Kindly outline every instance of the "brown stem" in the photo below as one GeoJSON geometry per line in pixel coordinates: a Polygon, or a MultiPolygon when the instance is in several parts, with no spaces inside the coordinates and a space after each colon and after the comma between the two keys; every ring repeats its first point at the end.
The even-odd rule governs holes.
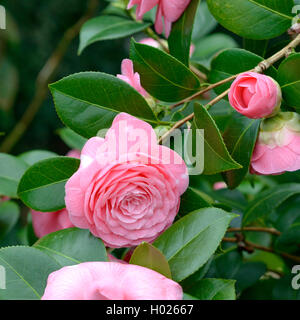
{"type": "Polygon", "coordinates": [[[226,231],[229,232],[242,232],[246,231],[255,232],[264,232],[279,236],[281,235],[281,232],[277,230],[272,228],[254,227],[246,227],[242,228],[230,228],[226,231]]]}
{"type": "Polygon", "coordinates": [[[244,250],[251,252],[255,250],[259,250],[272,253],[279,254],[284,257],[298,263],[300,263],[300,258],[299,256],[295,256],[284,252],[278,252],[271,248],[264,246],[256,244],[246,240],[242,240],[238,237],[234,238],[223,238],[223,241],[226,242],[234,243],[238,243],[239,247],[240,247],[244,250]]]}
{"type": "Polygon", "coordinates": [[[82,17],[71,27],[66,31],[56,48],[39,73],[36,80],[36,84],[35,93],[32,100],[21,118],[10,133],[4,140],[0,148],[0,152],[9,152],[21,138],[31,123],[40,108],[48,93],[48,85],[52,80],[61,62],[64,57],[69,46],[73,39],[78,35],[83,24],[95,14],[99,4],[98,0],[90,0],[86,11],[82,17]]]}
{"type": "MultiPolygon", "coordinates": [[[[161,137],[160,138],[158,141],[159,145],[160,144],[176,129],[177,129],[187,122],[193,119],[194,115],[194,113],[192,113],[185,118],[175,123],[175,125],[161,137]]],[[[212,106],[221,100],[228,94],[229,90],[230,89],[228,89],[220,95],[215,98],[206,105],[205,108],[209,109],[212,106]]]]}

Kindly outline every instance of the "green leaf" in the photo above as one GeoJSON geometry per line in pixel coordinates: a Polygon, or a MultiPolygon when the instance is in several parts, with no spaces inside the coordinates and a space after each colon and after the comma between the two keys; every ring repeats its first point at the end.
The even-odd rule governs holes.
{"type": "Polygon", "coordinates": [[[11,201],[6,201],[1,203],[1,199],[0,202],[0,239],[3,239],[12,229],[16,224],[19,218],[20,212],[19,206],[15,203],[11,201]]]}
{"type": "Polygon", "coordinates": [[[146,23],[136,22],[132,20],[123,17],[111,16],[100,16],[95,18],[88,20],[83,26],[80,32],[80,43],[79,47],[78,54],[81,54],[85,48],[93,43],[100,41],[116,39],[129,36],[142,31],[151,25],[151,23],[146,23]]]}
{"type": "Polygon", "coordinates": [[[213,199],[209,196],[206,194],[198,190],[191,187],[190,186],[182,196],[181,195],[180,209],[178,214],[177,217],[179,216],[181,217],[195,210],[207,207],[212,207],[213,199]]]}
{"type": "Polygon", "coordinates": [[[205,66],[205,67],[210,68],[210,64],[213,57],[220,51],[225,49],[238,47],[237,42],[233,38],[228,35],[220,33],[216,33],[200,39],[196,44],[196,48],[192,56],[192,62],[195,62],[205,66]]]}
{"type": "Polygon", "coordinates": [[[248,172],[252,155],[255,145],[260,125],[260,120],[256,120],[250,119],[239,114],[240,113],[235,112],[232,116],[231,121],[228,126],[223,136],[226,145],[233,159],[234,159],[244,167],[240,169],[228,171],[224,173],[225,182],[231,190],[238,187],[245,177],[248,172]]]}
{"type": "Polygon", "coordinates": [[[65,204],[64,200],[65,192],[64,188],[67,181],[75,172],[78,168],[80,163],[78,159],[66,157],[57,157],[38,162],[28,169],[23,176],[19,184],[18,190],[18,194],[22,201],[28,206],[38,211],[47,212],[53,212],[64,208],[65,204]]]}
{"type": "Polygon", "coordinates": [[[172,276],[175,281],[180,281],[192,274],[205,264],[217,248],[224,235],[229,223],[235,216],[220,209],[214,208],[204,208],[197,211],[192,212],[179,220],[168,229],[154,242],[154,246],[158,248],[163,253],[167,259],[171,268],[172,276]]]}
{"type": "Polygon", "coordinates": [[[279,67],[278,72],[278,81],[281,86],[284,100],[291,107],[295,108],[300,113],[300,79],[299,75],[300,65],[300,53],[295,53],[297,54],[293,54],[283,61],[279,67]]]}
{"type": "Polygon", "coordinates": [[[216,279],[212,279],[206,278],[196,282],[194,286],[189,289],[188,293],[200,300],[236,300],[235,287],[235,280],[216,279]]]}
{"type": "Polygon", "coordinates": [[[156,248],[150,244],[145,242],[144,242],[138,246],[134,251],[132,255],[129,263],[132,264],[142,266],[153,270],[171,279],[172,278],[170,268],[168,262],[162,253],[156,248]]]}
{"type": "Polygon", "coordinates": [[[300,219],[299,219],[294,223],[286,230],[285,230],[277,240],[275,244],[277,248],[286,247],[290,247],[291,250],[293,248],[291,248],[294,244],[296,250],[299,248],[297,247],[300,243],[300,219]]]}
{"type": "Polygon", "coordinates": [[[139,73],[141,77],[141,81],[142,85],[151,95],[160,100],[168,102],[175,102],[186,98],[200,90],[200,83],[197,77],[182,63],[175,58],[159,49],[139,43],[137,43],[132,39],[131,44],[130,56],[134,63],[135,71],[139,73]]]}
{"type": "Polygon", "coordinates": [[[29,151],[22,154],[17,157],[22,160],[30,166],[34,164],[39,161],[55,157],[59,156],[56,153],[44,150],[32,150],[34,151],[29,151]]]}
{"type": "Polygon", "coordinates": [[[274,0],[206,0],[210,11],[222,26],[242,37],[250,39],[261,40],[274,38],[284,33],[287,29],[291,27],[293,17],[292,14],[292,9],[294,6],[294,0],[288,0],[282,1],[274,0]]]}
{"type": "Polygon", "coordinates": [[[0,300],[37,300],[41,298],[44,292],[49,274],[59,269],[59,265],[51,258],[39,250],[29,247],[9,247],[0,249],[0,264],[5,268],[6,282],[6,290],[0,290],[0,300]]]}
{"type": "Polygon", "coordinates": [[[189,67],[190,47],[191,43],[191,39],[193,28],[195,16],[198,6],[200,0],[192,0],[187,8],[182,15],[179,20],[178,20],[173,24],[171,33],[168,39],[168,42],[170,54],[176,58],[184,64],[189,67]]]}
{"type": "Polygon", "coordinates": [[[87,141],[87,139],[81,136],[69,128],[62,128],[57,131],[60,137],[65,143],[68,146],[72,149],[81,150],[87,141]]]}
{"type": "Polygon", "coordinates": [[[87,230],[73,228],[69,228],[52,233],[38,240],[34,245],[34,247],[44,252],[56,261],[61,267],[71,265],[78,264],[83,262],[100,261],[108,261],[106,249],[102,241],[94,236],[87,230]]]}
{"type": "Polygon", "coordinates": [[[264,218],[268,215],[281,204],[289,198],[294,195],[300,193],[300,184],[294,183],[284,184],[278,185],[263,192],[257,196],[254,200],[250,202],[248,207],[243,218],[243,224],[244,226],[260,218],[264,218]]]}
{"type": "Polygon", "coordinates": [[[121,112],[126,112],[143,120],[153,123],[157,123],[157,120],[153,112],[145,100],[135,89],[125,82],[113,76],[107,74],[96,72],[83,72],[66,77],[57,82],[50,85],[57,112],[64,124],[80,135],[89,138],[97,135],[99,129],[106,129],[110,127],[115,116],[121,112]]]}
{"type": "Polygon", "coordinates": [[[22,176],[28,167],[28,166],[25,162],[18,158],[4,153],[0,153],[0,195],[17,198],[17,190],[18,184],[22,176]]]}
{"type": "MultiPolygon", "coordinates": [[[[264,60],[263,58],[246,50],[234,48],[232,49],[227,49],[218,54],[213,60],[211,64],[211,71],[209,75],[209,80],[211,83],[215,83],[230,77],[237,74],[250,70],[256,67],[260,62],[264,60]]],[[[232,82],[229,82],[215,89],[216,94],[220,94],[226,90],[231,86],[232,82]]],[[[266,74],[276,79],[277,73],[276,69],[273,66],[266,71],[266,74]]]]}
{"type": "Polygon", "coordinates": [[[211,116],[205,108],[198,104],[194,104],[194,111],[195,115],[193,123],[195,129],[204,129],[204,137],[202,136],[204,140],[204,174],[214,174],[225,171],[233,169],[240,169],[241,167],[230,155],[225,145],[220,132],[211,116]]]}

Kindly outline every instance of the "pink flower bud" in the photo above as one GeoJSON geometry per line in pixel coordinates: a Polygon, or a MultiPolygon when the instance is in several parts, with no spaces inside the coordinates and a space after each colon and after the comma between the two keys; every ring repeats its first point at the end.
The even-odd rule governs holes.
{"type": "Polygon", "coordinates": [[[50,274],[48,278],[47,285],[42,300],[181,300],[183,296],[182,288],[179,284],[150,269],[135,265],[125,264],[117,262],[87,262],[79,264],[65,267],[50,274]]]}
{"type": "Polygon", "coordinates": [[[279,112],[282,98],[282,95],[280,87],[278,83],[270,77],[253,72],[247,72],[238,76],[231,86],[229,94],[229,101],[232,107],[242,114],[249,118],[256,119],[275,116],[274,115],[279,112]]]}
{"type": "Polygon", "coordinates": [[[139,72],[134,73],[133,62],[129,59],[124,59],[122,62],[121,68],[122,74],[118,74],[117,77],[118,78],[126,82],[139,92],[142,96],[147,97],[149,97],[148,93],[145,90],[141,85],[139,72]]]}
{"type": "Polygon", "coordinates": [[[252,156],[250,172],[254,174],[269,175],[274,175],[281,174],[287,171],[296,171],[300,169],[300,117],[297,113],[289,112],[282,112],[272,118],[266,119],[261,123],[261,130],[252,156]]]}

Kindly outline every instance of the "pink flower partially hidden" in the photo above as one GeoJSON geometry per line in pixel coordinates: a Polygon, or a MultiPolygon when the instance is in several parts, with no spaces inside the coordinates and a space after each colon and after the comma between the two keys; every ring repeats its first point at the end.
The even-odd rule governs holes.
{"type": "Polygon", "coordinates": [[[240,113],[250,118],[257,119],[259,118],[270,117],[274,115],[279,111],[282,99],[281,89],[277,82],[270,77],[253,72],[247,72],[238,76],[231,86],[229,94],[229,101],[232,107],[234,108],[240,113]]]}
{"type": "MultiPolygon", "coordinates": [[[[54,212],[40,212],[33,210],[31,210],[33,228],[35,233],[38,238],[41,238],[53,232],[68,228],[75,227],[70,220],[69,215],[66,209],[64,209],[54,212]]],[[[72,150],[65,156],[77,158],[80,158],[80,152],[77,150],[72,150]]]]}
{"type": "Polygon", "coordinates": [[[71,266],[68,266],[54,272],[49,275],[47,285],[42,300],[181,300],[183,297],[182,287],[177,283],[150,269],[135,265],[125,264],[114,262],[87,262],[71,266]]]}
{"type": "Polygon", "coordinates": [[[189,180],[186,165],[180,156],[169,148],[157,144],[155,132],[150,125],[125,113],[121,113],[114,120],[112,126],[107,133],[105,139],[98,137],[91,138],[83,148],[81,156],[81,164],[78,171],[70,178],[66,185],[66,206],[73,224],[78,227],[88,229],[97,237],[101,238],[108,247],[127,247],[139,245],[143,241],[152,242],[167,228],[171,225],[178,211],[180,202],[180,196],[187,189],[189,180]]]}
{"type": "Polygon", "coordinates": [[[156,16],[155,26],[155,30],[159,33],[163,33],[164,28],[165,30],[165,34],[168,39],[171,31],[172,23],[178,20],[185,10],[189,4],[191,0],[131,0],[128,5],[128,9],[132,8],[135,5],[137,5],[137,19],[142,19],[144,14],[152,9],[157,5],[158,5],[156,16]]]}
{"type": "Polygon", "coordinates": [[[74,227],[74,226],[70,220],[69,215],[66,209],[65,209],[54,212],[40,212],[33,210],[31,210],[33,228],[35,233],[38,238],[41,238],[53,232],[55,232],[64,229],[74,227]]]}
{"type": "Polygon", "coordinates": [[[140,75],[136,72],[135,74],[134,71],[133,62],[129,59],[124,59],[122,62],[121,68],[122,74],[118,74],[117,77],[118,78],[126,82],[138,91],[142,96],[147,97],[149,96],[147,92],[145,90],[141,85],[140,79],[140,75]]]}
{"type": "Polygon", "coordinates": [[[275,118],[266,119],[262,122],[261,129],[254,151],[251,162],[250,172],[254,174],[267,175],[274,175],[281,174],[287,171],[296,171],[300,169],[300,117],[298,114],[290,112],[281,112],[275,118]]]}

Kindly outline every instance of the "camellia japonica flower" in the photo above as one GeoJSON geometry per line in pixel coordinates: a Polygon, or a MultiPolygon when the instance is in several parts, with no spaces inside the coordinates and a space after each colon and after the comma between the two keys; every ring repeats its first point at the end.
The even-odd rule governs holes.
{"type": "Polygon", "coordinates": [[[68,266],[54,272],[49,275],[47,285],[42,300],[181,300],[183,296],[182,288],[179,284],[153,270],[139,266],[114,262],[87,262],[71,266],[68,266]]]}
{"type": "Polygon", "coordinates": [[[167,228],[171,225],[179,209],[180,197],[188,187],[189,179],[186,165],[178,154],[167,147],[158,145],[155,132],[149,124],[126,113],[121,113],[114,120],[104,139],[99,137],[95,137],[88,140],[81,153],[81,163],[79,169],[68,181],[65,188],[66,192],[65,201],[72,222],[76,227],[88,229],[97,237],[101,238],[108,247],[127,247],[139,245],[143,241],[152,242],[167,228]]]}
{"type": "MultiPolygon", "coordinates": [[[[42,212],[31,210],[33,228],[36,235],[39,238],[43,237],[50,233],[60,230],[68,228],[75,227],[70,220],[69,215],[66,209],[64,209],[54,212],[42,212]]],[[[77,150],[71,150],[66,156],[77,158],[80,158],[80,152],[77,150]]]]}
{"type": "Polygon", "coordinates": [[[146,98],[150,96],[148,94],[145,90],[141,85],[139,73],[135,73],[134,71],[133,62],[129,59],[124,59],[122,62],[121,68],[122,74],[118,74],[117,77],[122,80],[126,82],[139,92],[140,94],[146,98]]]}
{"type": "Polygon", "coordinates": [[[144,14],[152,9],[156,6],[158,6],[156,16],[155,25],[155,29],[157,33],[162,34],[165,27],[165,34],[168,39],[171,31],[172,23],[179,19],[189,4],[191,0],[130,0],[128,5],[128,9],[132,8],[135,5],[137,5],[137,12],[136,10],[138,20],[142,19],[144,14]]]}
{"type": "Polygon", "coordinates": [[[251,173],[265,175],[280,174],[286,171],[295,171],[300,169],[300,117],[297,113],[289,112],[282,112],[272,118],[266,119],[261,123],[261,128],[251,161],[251,173]]]}
{"type": "Polygon", "coordinates": [[[270,77],[268,76],[253,72],[247,72],[238,76],[231,86],[229,94],[229,101],[231,105],[235,110],[249,118],[257,119],[260,118],[271,117],[279,112],[282,99],[282,94],[281,89],[278,83],[270,77]]]}

